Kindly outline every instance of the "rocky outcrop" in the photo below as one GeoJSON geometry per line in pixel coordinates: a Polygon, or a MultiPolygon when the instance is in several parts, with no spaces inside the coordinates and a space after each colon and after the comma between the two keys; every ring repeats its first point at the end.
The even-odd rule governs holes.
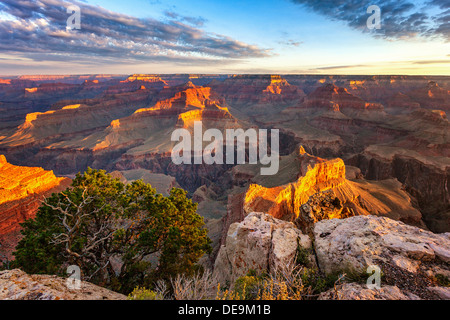
{"type": "Polygon", "coordinates": [[[41,168],[25,167],[15,166],[8,163],[3,155],[0,155],[0,240],[8,244],[7,248],[0,248],[1,252],[9,257],[16,241],[10,241],[9,237],[16,238],[16,233],[21,228],[19,224],[34,216],[44,197],[49,195],[53,192],[61,191],[70,184],[70,179],[56,177],[52,171],[46,171],[41,168]]]}
{"type": "Polygon", "coordinates": [[[370,108],[380,108],[380,106],[375,106],[371,104],[368,104],[363,100],[349,93],[347,89],[342,87],[339,87],[333,84],[327,84],[310,93],[304,103],[304,107],[309,108],[323,108],[335,111],[345,111],[345,109],[349,109],[362,110],[370,108]]]}
{"type": "Polygon", "coordinates": [[[409,96],[420,104],[422,108],[435,109],[441,109],[445,111],[450,111],[450,91],[440,87],[438,83],[434,81],[430,81],[427,85],[419,89],[414,90],[409,92],[409,96]]]}
{"type": "Polygon", "coordinates": [[[408,300],[431,299],[449,299],[450,290],[442,279],[450,279],[450,234],[439,235],[383,217],[365,216],[326,220],[315,223],[312,238],[304,234],[291,223],[275,219],[269,214],[252,212],[242,222],[232,224],[228,231],[225,243],[220,248],[214,267],[214,274],[222,285],[232,285],[236,279],[247,274],[251,270],[261,273],[272,274],[292,264],[299,250],[308,253],[306,257],[309,268],[317,269],[326,275],[341,274],[340,282],[336,283],[333,289],[320,293],[319,300],[408,300]],[[370,275],[369,266],[379,267],[381,271],[381,288],[370,288],[365,284],[370,275]]]}
{"type": "Polygon", "coordinates": [[[257,211],[263,211],[268,213],[279,219],[289,219],[294,220],[300,216],[300,206],[307,202],[310,196],[318,192],[333,189],[345,183],[345,167],[344,163],[341,159],[337,159],[328,161],[320,158],[309,156],[302,147],[298,157],[300,169],[298,175],[300,176],[296,182],[287,185],[268,188],[256,184],[250,185],[245,198],[244,209],[246,212],[257,211]]]}
{"type": "Polygon", "coordinates": [[[71,289],[67,284],[67,279],[55,276],[45,275],[29,275],[18,269],[7,271],[0,271],[0,300],[126,300],[126,296],[89,283],[84,281],[80,282],[80,289],[75,288],[71,289]]]}
{"type": "Polygon", "coordinates": [[[364,175],[366,179],[380,180],[385,179],[390,177],[394,177],[404,184],[407,191],[417,199],[423,216],[423,219],[429,229],[435,232],[450,232],[450,197],[447,188],[447,184],[450,178],[450,166],[444,164],[448,159],[436,157],[437,160],[442,159],[443,163],[435,161],[433,157],[422,156],[414,151],[406,151],[393,148],[389,148],[389,154],[379,149],[371,148],[364,152],[348,160],[346,163],[359,167],[364,175]]]}
{"type": "Polygon", "coordinates": [[[418,296],[411,294],[407,295],[402,292],[398,287],[394,286],[383,286],[380,288],[369,289],[365,286],[360,284],[354,283],[346,283],[341,285],[338,285],[334,288],[330,290],[320,294],[318,300],[421,300],[418,296]]]}
{"type": "Polygon", "coordinates": [[[382,270],[384,277],[383,281],[396,286],[405,292],[410,292],[422,298],[429,298],[433,295],[428,288],[437,286],[439,277],[450,278],[450,234],[436,234],[383,217],[369,216],[358,216],[345,219],[324,220],[315,224],[314,229],[315,249],[320,269],[327,274],[344,271],[365,272],[369,266],[377,266],[382,270]]]}
{"type": "MultiPolygon", "coordinates": [[[[402,189],[402,185],[394,180],[386,180],[378,183],[361,180],[350,181],[346,179],[346,167],[341,159],[326,160],[307,154],[302,147],[294,160],[289,166],[282,158],[280,166],[289,168],[287,172],[280,172],[279,176],[284,177],[289,173],[291,178],[296,173],[298,180],[285,184],[281,183],[271,187],[264,187],[264,180],[254,177],[249,180],[262,180],[257,184],[251,184],[246,192],[243,207],[244,214],[254,211],[267,212],[276,218],[294,222],[306,233],[315,222],[325,219],[344,218],[359,215],[375,215],[386,216],[421,227],[425,227],[421,214],[413,205],[415,200],[402,189]],[[378,195],[384,192],[384,196],[378,195]]],[[[243,176],[243,168],[234,169],[234,173],[238,173],[243,176]]],[[[276,180],[275,176],[271,180],[272,185],[276,180]]],[[[292,162],[294,154],[290,156],[292,162]]]]}
{"type": "Polygon", "coordinates": [[[326,220],[315,223],[312,238],[304,234],[291,223],[275,219],[269,214],[252,212],[242,222],[232,224],[228,231],[225,243],[221,246],[214,265],[214,274],[222,285],[231,285],[240,277],[244,276],[251,270],[261,273],[272,274],[292,264],[300,251],[306,254],[308,268],[317,269],[326,275],[341,274],[340,282],[336,283],[334,289],[320,293],[319,300],[408,300],[431,299],[449,299],[450,290],[442,279],[450,279],[450,234],[439,235],[383,217],[365,216],[326,220]],[[381,288],[370,288],[365,284],[370,275],[369,266],[379,267],[381,271],[381,288]]]}
{"type": "Polygon", "coordinates": [[[0,154],[0,204],[25,198],[31,194],[41,193],[53,188],[61,183],[64,178],[58,178],[50,171],[46,171],[42,168],[22,167],[9,164],[4,156],[0,154]]]}
{"type": "MultiPolygon", "coordinates": [[[[279,220],[274,218],[269,214],[255,212],[250,214],[240,223],[235,223],[231,225],[228,231],[225,243],[220,249],[214,267],[214,274],[220,283],[225,284],[233,284],[236,279],[247,274],[251,270],[261,273],[267,273],[274,272],[283,267],[294,262],[298,247],[308,250],[312,245],[310,238],[299,230],[291,223],[279,220]]],[[[314,263],[313,257],[310,257],[311,262],[314,263]]]]}

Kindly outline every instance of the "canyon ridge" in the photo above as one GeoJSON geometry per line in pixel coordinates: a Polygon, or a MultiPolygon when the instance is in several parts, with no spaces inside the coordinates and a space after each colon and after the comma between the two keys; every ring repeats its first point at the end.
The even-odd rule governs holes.
{"type": "MultiPolygon", "coordinates": [[[[21,76],[0,79],[0,263],[13,260],[12,252],[20,239],[20,223],[34,217],[44,198],[68,188],[76,174],[89,168],[105,170],[125,184],[142,179],[165,196],[175,187],[184,189],[198,206],[197,212],[204,218],[212,243],[213,253],[202,258],[201,263],[225,283],[232,282],[253,270],[269,273],[293,259],[299,247],[308,252],[307,260],[320,271],[330,275],[344,264],[356,269],[377,263],[384,268],[386,284],[374,294],[358,283],[340,283],[341,299],[450,299],[450,289],[435,279],[450,278],[450,195],[448,187],[450,172],[450,77],[438,76],[216,75],[178,75],[136,74],[131,76],[113,75],[21,76]],[[280,134],[279,172],[272,176],[260,175],[262,164],[209,164],[175,165],[170,156],[175,143],[170,139],[174,130],[183,128],[193,133],[195,121],[201,121],[204,130],[209,129],[278,129],[280,134]]],[[[338,299],[332,290],[320,294],[319,299],[338,299]]],[[[40,281],[35,277],[31,280],[15,269],[11,274],[27,281],[40,281]]],[[[31,295],[11,291],[4,296],[31,295]]],[[[108,297],[124,299],[108,292],[108,297]]],[[[58,297],[53,291],[48,297],[58,297]]]]}

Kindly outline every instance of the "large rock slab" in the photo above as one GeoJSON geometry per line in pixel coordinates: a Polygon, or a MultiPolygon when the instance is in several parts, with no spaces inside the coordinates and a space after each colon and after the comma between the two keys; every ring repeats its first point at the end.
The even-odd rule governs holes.
{"type": "Polygon", "coordinates": [[[222,285],[231,284],[238,278],[245,275],[251,270],[261,273],[266,272],[273,272],[291,263],[295,257],[299,246],[305,249],[309,249],[313,246],[310,238],[295,227],[293,223],[279,220],[268,214],[263,213],[253,212],[248,215],[241,223],[235,223],[230,226],[225,243],[220,249],[215,264],[214,273],[218,280],[222,285]]]}
{"type": "Polygon", "coordinates": [[[394,286],[384,286],[378,289],[369,289],[364,286],[360,284],[354,283],[346,283],[341,285],[340,285],[335,288],[325,292],[321,293],[318,299],[321,300],[420,300],[420,298],[416,296],[411,294],[407,295],[402,292],[398,287],[394,286]]]}
{"type": "Polygon", "coordinates": [[[29,275],[18,269],[12,270],[0,271],[0,300],[125,300],[126,296],[89,283],[82,281],[79,290],[73,289],[69,289],[66,283],[67,279],[55,276],[43,275],[29,275]]]}
{"type": "MultiPolygon", "coordinates": [[[[437,234],[384,217],[370,216],[358,216],[345,219],[322,220],[314,225],[315,249],[320,269],[327,274],[339,272],[358,272],[365,273],[369,266],[378,266],[383,274],[382,285],[388,284],[398,286],[405,293],[412,293],[424,299],[433,299],[437,294],[436,290],[431,290],[430,287],[439,287],[443,285],[439,279],[443,277],[450,278],[450,234],[437,234]]],[[[439,289],[440,297],[445,296],[446,289],[439,289]]]]}
{"type": "Polygon", "coordinates": [[[357,216],[352,218],[325,220],[321,221],[314,225],[315,246],[320,267],[326,274],[341,270],[346,267],[359,270],[370,265],[376,265],[378,261],[389,262],[400,268],[414,273],[420,270],[430,271],[434,267],[449,271],[450,255],[450,233],[442,234],[437,234],[384,217],[370,216],[357,216]]]}

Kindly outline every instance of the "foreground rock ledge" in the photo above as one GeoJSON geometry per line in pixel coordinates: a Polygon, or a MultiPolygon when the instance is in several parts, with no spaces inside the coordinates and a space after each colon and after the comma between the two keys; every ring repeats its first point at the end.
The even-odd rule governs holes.
{"type": "MultiPolygon", "coordinates": [[[[450,279],[450,233],[436,234],[383,217],[369,216],[358,216],[345,219],[322,220],[314,225],[315,250],[321,270],[328,274],[344,271],[366,272],[368,266],[378,266],[384,275],[382,285],[393,285],[399,288],[404,296],[410,297],[414,296],[424,299],[450,299],[450,288],[442,286],[438,279],[442,277],[450,279]]],[[[399,296],[396,291],[391,288],[385,288],[380,292],[369,293],[359,290],[361,298],[374,294],[380,297],[390,297],[399,296]]],[[[345,287],[344,296],[353,297],[358,290],[353,287],[345,287]]]]}
{"type": "Polygon", "coordinates": [[[55,276],[45,275],[29,275],[18,269],[12,270],[0,271],[0,300],[125,300],[126,296],[83,281],[80,290],[69,290],[66,284],[67,279],[55,276]]]}
{"type": "Polygon", "coordinates": [[[450,233],[436,234],[385,217],[369,216],[358,216],[345,219],[322,220],[314,225],[315,248],[320,268],[327,273],[340,271],[344,268],[356,270],[361,270],[370,265],[376,265],[384,262],[399,268],[406,272],[416,274],[421,272],[431,276],[439,273],[450,277],[450,233]]]}
{"type": "Polygon", "coordinates": [[[235,223],[231,225],[228,231],[225,245],[220,248],[215,264],[214,271],[215,276],[221,284],[232,284],[238,278],[247,274],[249,270],[254,270],[260,273],[267,272],[272,272],[292,262],[297,252],[298,246],[307,249],[312,248],[312,243],[309,237],[296,228],[293,223],[280,220],[275,218],[268,214],[259,212],[252,212],[240,223],[235,223]]]}
{"type": "Polygon", "coordinates": [[[322,293],[319,299],[324,300],[332,299],[345,300],[397,300],[450,299],[450,288],[444,286],[438,279],[443,277],[450,278],[450,234],[435,234],[385,217],[369,216],[360,216],[343,219],[324,220],[316,223],[313,227],[314,242],[291,223],[277,219],[268,214],[253,211],[242,222],[232,224],[228,231],[225,244],[221,248],[216,260],[214,273],[221,284],[233,284],[235,280],[252,269],[256,271],[270,273],[292,261],[297,252],[297,244],[309,254],[310,265],[327,274],[344,273],[349,277],[329,291],[322,293]],[[380,289],[368,289],[365,283],[368,277],[367,266],[378,265],[383,275],[380,289]],[[314,252],[317,258],[317,265],[315,265],[314,252]],[[356,276],[362,279],[352,279],[356,276]]]}

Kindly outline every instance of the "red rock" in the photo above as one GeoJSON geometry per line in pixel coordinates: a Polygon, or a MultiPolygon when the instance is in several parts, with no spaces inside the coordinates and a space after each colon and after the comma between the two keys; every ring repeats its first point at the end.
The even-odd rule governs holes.
{"type": "Polygon", "coordinates": [[[70,183],[70,179],[55,177],[52,171],[46,171],[41,168],[25,167],[14,166],[8,163],[3,155],[0,155],[0,242],[8,242],[10,251],[14,247],[11,243],[11,236],[15,241],[17,237],[17,232],[20,228],[19,224],[30,218],[33,218],[37,210],[45,196],[49,196],[53,192],[57,192],[66,188],[70,183]]]}

